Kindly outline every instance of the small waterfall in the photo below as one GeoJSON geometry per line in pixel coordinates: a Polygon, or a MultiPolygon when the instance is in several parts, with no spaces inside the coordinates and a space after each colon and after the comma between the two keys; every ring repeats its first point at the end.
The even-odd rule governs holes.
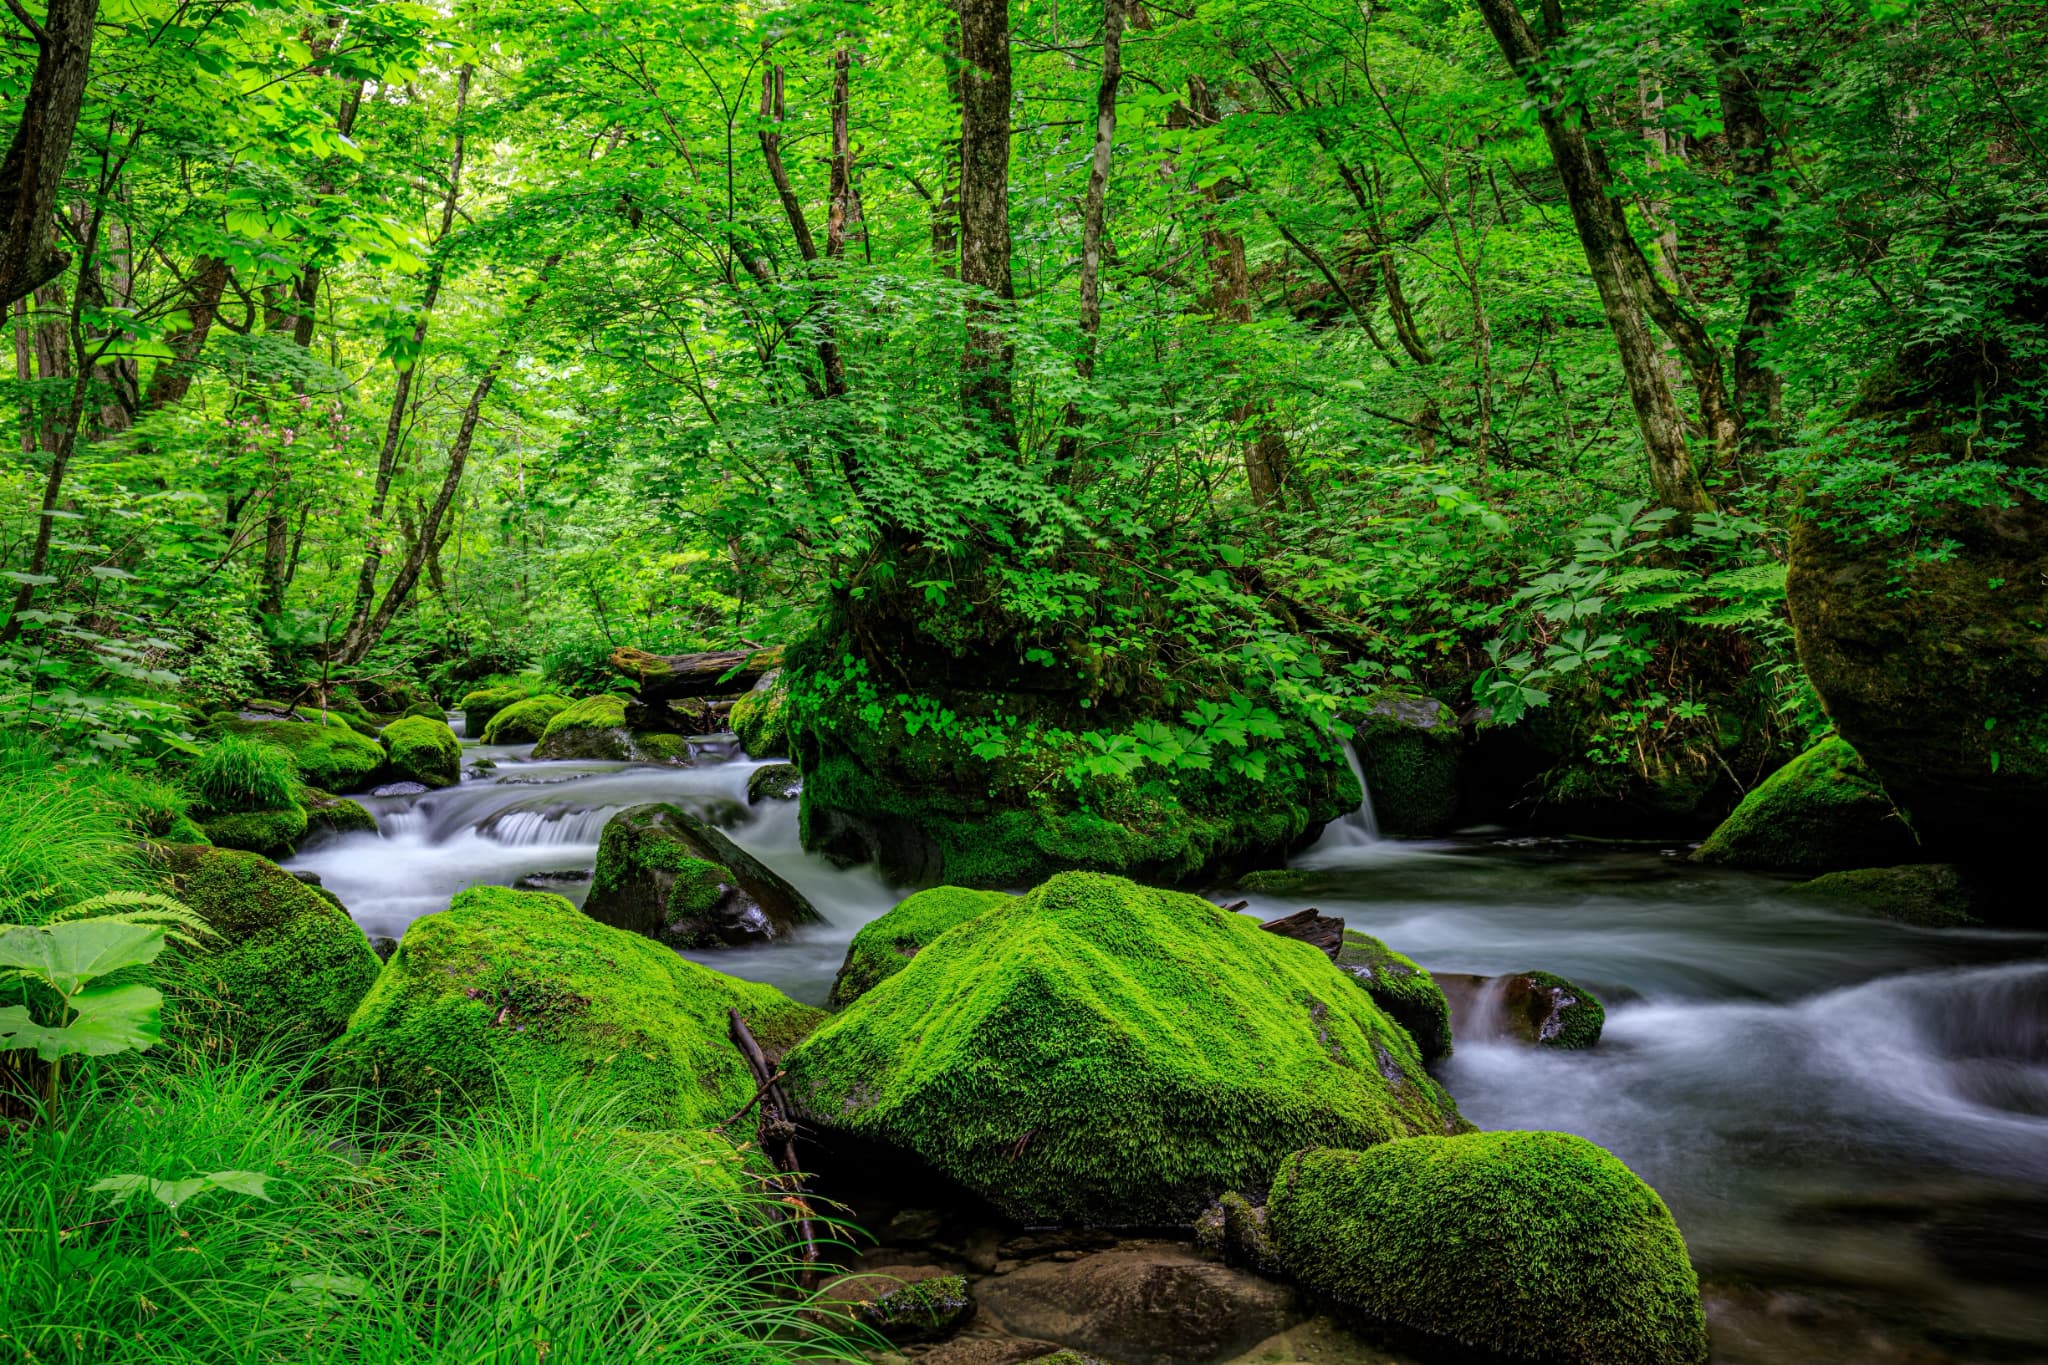
{"type": "Polygon", "coordinates": [[[1370,789],[1354,746],[1347,740],[1344,750],[1349,768],[1359,784],[1363,798],[1358,809],[1326,827],[1317,845],[1321,849],[1360,847],[1380,842],[1382,838],[1374,812],[1370,789]]]}
{"type": "Polygon", "coordinates": [[[445,720],[459,739],[466,739],[466,713],[460,710],[449,710],[444,713],[445,720]]]}

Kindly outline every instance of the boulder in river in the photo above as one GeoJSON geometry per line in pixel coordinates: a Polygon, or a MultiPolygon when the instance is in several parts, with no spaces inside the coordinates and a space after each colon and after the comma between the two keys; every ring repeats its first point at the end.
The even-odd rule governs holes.
{"type": "Polygon", "coordinates": [[[1884,864],[1912,854],[1916,841],[1874,775],[1845,740],[1832,736],[1798,756],[1753,788],[1694,854],[1698,861],[1763,870],[1814,873],[1884,864]]]}
{"type": "Polygon", "coordinates": [[[424,716],[410,716],[387,725],[382,733],[390,771],[402,780],[417,781],[430,788],[454,786],[461,780],[461,743],[445,720],[424,716]]]}
{"type": "Polygon", "coordinates": [[[374,834],[379,832],[378,823],[373,813],[357,801],[337,796],[312,788],[304,788],[301,793],[301,801],[307,813],[309,830],[323,830],[335,834],[360,832],[374,834]]]}
{"type": "Polygon", "coordinates": [[[908,963],[937,936],[1014,898],[1003,892],[945,886],[917,892],[862,927],[854,937],[832,987],[829,1003],[835,1008],[845,1008],[908,963]]]}
{"type": "Polygon", "coordinates": [[[764,985],[732,979],[698,965],[645,938],[596,922],[559,895],[479,886],[458,894],[447,910],[414,921],[330,1057],[341,1083],[378,1086],[387,1100],[406,1109],[527,1101],[536,1093],[557,1098],[567,1086],[584,1088],[606,1103],[605,1120],[661,1130],[718,1124],[755,1095],[755,1081],[728,1035],[728,1010],[738,1010],[772,1060],[824,1016],[764,985]]]}
{"type": "Polygon", "coordinates": [[[1366,1150],[1313,1149],[1288,1156],[1273,1177],[1268,1213],[1274,1250],[1290,1275],[1305,1288],[1461,1360],[1477,1355],[1553,1365],[1705,1365],[1708,1343],[1698,1284],[1678,1228],[1659,1196],[1612,1155],[1582,1138],[1562,1133],[1490,1132],[1389,1142],[1366,1150]]]}
{"type": "Polygon", "coordinates": [[[197,818],[198,825],[211,843],[222,848],[238,850],[273,858],[288,857],[308,829],[309,817],[306,809],[295,803],[281,808],[253,811],[202,811],[197,818]]]}
{"type": "Polygon", "coordinates": [[[1593,993],[1549,972],[1529,971],[1490,977],[1465,974],[1439,974],[1434,980],[1447,999],[1456,1036],[1476,1042],[1516,1042],[1567,1049],[1595,1046],[1604,1028],[1605,1007],[1593,993]]]}
{"type": "Polygon", "coordinates": [[[1911,864],[1896,867],[1868,868],[1831,873],[1791,888],[1787,894],[1838,910],[1871,914],[1923,927],[1940,928],[1976,923],[1969,884],[1957,868],[1943,864],[1911,864]]]}
{"type": "Polygon", "coordinates": [[[746,755],[757,759],[784,756],[791,752],[788,733],[787,690],[782,686],[779,670],[765,675],[753,688],[735,700],[728,715],[728,723],[746,755]]]}
{"type": "Polygon", "coordinates": [[[290,750],[304,781],[318,789],[336,793],[360,791],[386,764],[385,752],[378,742],[357,732],[337,714],[329,713],[324,718],[315,710],[304,720],[261,720],[219,719],[209,725],[211,733],[240,735],[290,750]]]}
{"type": "Polygon", "coordinates": [[[172,894],[204,918],[219,936],[193,948],[175,948],[169,957],[178,982],[175,1028],[193,1040],[223,1042],[246,1049],[277,1040],[314,1047],[337,1037],[377,976],[380,965],[368,939],[331,894],[305,883],[261,856],[227,849],[183,844],[163,849],[161,856],[172,894]]]}
{"type": "Polygon", "coordinates": [[[655,803],[625,809],[605,823],[585,912],[595,920],[650,937],[675,948],[705,948],[760,943],[787,936],[800,925],[819,921],[819,915],[801,893],[711,825],[674,805],[655,803]]]}
{"type": "Polygon", "coordinates": [[[631,729],[627,721],[627,704],[623,698],[607,694],[582,699],[557,712],[548,722],[532,753],[538,759],[585,759],[686,764],[691,760],[687,740],[679,734],[631,729]]]}
{"type": "Polygon", "coordinates": [[[463,711],[465,734],[480,738],[498,712],[518,702],[539,694],[545,689],[538,676],[529,676],[518,680],[493,684],[473,689],[460,698],[457,708],[463,711]]]}
{"type": "Polygon", "coordinates": [[[1384,691],[1359,710],[1345,714],[1354,731],[1352,745],[1362,771],[1377,824],[1383,833],[1398,836],[1439,834],[1455,826],[1459,809],[1462,734],[1456,714],[1443,702],[1425,695],[1384,691]]]}
{"type": "Polygon", "coordinates": [[[1425,1063],[1449,1056],[1452,1049],[1451,1011],[1444,993],[1431,976],[1411,959],[1391,949],[1380,940],[1357,931],[1345,930],[1335,964],[1359,983],[1379,1006],[1414,1039],[1425,1063]]]}
{"type": "Polygon", "coordinates": [[[936,1342],[951,1336],[975,1316],[976,1302],[965,1277],[936,1266],[885,1266],[837,1276],[821,1286],[811,1311],[824,1320],[847,1319],[871,1329],[894,1346],[936,1342]]]}
{"type": "Polygon", "coordinates": [[[573,704],[573,699],[559,694],[542,694],[519,700],[496,711],[480,733],[481,742],[488,744],[532,744],[539,740],[554,717],[573,704]]]}
{"type": "Polygon", "coordinates": [[[1219,1193],[1261,1184],[1283,1153],[1317,1143],[1367,1145],[1410,1134],[1457,1132],[1466,1127],[1449,1095],[1427,1074],[1412,1039],[1318,949],[1261,931],[1255,922],[1193,896],[1099,874],[1067,873],[936,936],[886,982],[834,1017],[784,1060],[787,1094],[829,1143],[835,1132],[909,1152],[1022,1223],[1069,1221],[1099,1225],[1188,1223],[1219,1193]]]}
{"type": "Polygon", "coordinates": [[[792,763],[772,763],[758,769],[749,776],[747,787],[747,800],[751,806],[767,801],[787,801],[799,799],[802,784],[801,773],[792,763]]]}

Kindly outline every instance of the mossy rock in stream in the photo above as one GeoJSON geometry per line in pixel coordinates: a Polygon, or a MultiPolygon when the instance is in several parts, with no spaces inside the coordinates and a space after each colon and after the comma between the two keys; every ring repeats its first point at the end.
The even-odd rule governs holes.
{"type": "Polygon", "coordinates": [[[1834,736],[1806,751],[1756,786],[1693,855],[1698,861],[1761,870],[1811,873],[1888,864],[1911,856],[1916,844],[1912,831],[1902,822],[1881,785],[1846,741],[1834,736]]]}
{"type": "Polygon", "coordinates": [[[358,833],[378,834],[380,830],[375,815],[357,801],[337,796],[309,787],[302,787],[299,800],[308,815],[308,831],[324,831],[335,834],[358,833]]]}
{"type": "Polygon", "coordinates": [[[467,735],[480,738],[500,711],[521,701],[543,693],[546,689],[543,679],[536,675],[498,682],[471,689],[460,698],[457,705],[464,714],[464,728],[467,735]]]}
{"type": "Polygon", "coordinates": [[[608,819],[602,833],[585,913],[598,921],[647,936],[676,949],[698,949],[766,942],[787,937],[801,925],[818,922],[820,917],[802,893],[707,823],[672,804],[652,803],[629,808],[608,819]]]}
{"type": "Polygon", "coordinates": [[[177,1000],[173,1010],[173,1029],[192,1040],[249,1049],[277,1040],[314,1047],[337,1037],[377,976],[380,964],[366,936],[332,896],[305,884],[262,856],[234,850],[190,845],[165,848],[159,856],[172,893],[206,920],[220,936],[196,948],[174,948],[167,956],[166,981],[177,1000]]]}
{"type": "Polygon", "coordinates": [[[482,730],[480,738],[484,744],[529,744],[538,742],[554,717],[574,704],[571,698],[555,694],[542,694],[515,702],[497,711],[482,730]]]}
{"type": "Polygon", "coordinates": [[[1709,1344],[1696,1277],[1679,1230],[1659,1195],[1610,1153],[1575,1135],[1539,1132],[1490,1132],[1389,1142],[1366,1150],[1308,1150],[1287,1157],[1273,1177],[1267,1220],[1274,1251],[1291,1277],[1312,1292],[1458,1360],[1478,1355],[1543,1365],[1705,1365],[1709,1344]]]}
{"type": "Polygon", "coordinates": [[[943,885],[916,893],[861,928],[855,935],[833,984],[828,1003],[835,1008],[844,1008],[909,963],[931,941],[952,928],[1014,898],[1005,893],[943,885]]]}
{"type": "Polygon", "coordinates": [[[360,734],[338,715],[330,713],[323,724],[316,711],[309,720],[246,721],[230,717],[218,719],[208,727],[210,733],[240,735],[290,751],[305,782],[324,791],[343,793],[364,789],[386,764],[385,750],[376,740],[360,734]]]}
{"type": "Polygon", "coordinates": [[[1411,1037],[1315,947],[1263,932],[1254,921],[1193,896],[1097,874],[1067,873],[944,932],[784,1058],[791,1100],[827,1135],[842,1133],[910,1152],[1022,1223],[1186,1224],[1223,1191],[1260,1186],[1284,1153],[1319,1142],[1363,1146],[1413,1134],[1463,1131],[1453,1100],[1426,1072],[1411,1037]]]}
{"type": "Polygon", "coordinates": [[[1352,745],[1365,778],[1366,787],[1380,831],[1392,836],[1417,836],[1443,833],[1455,826],[1460,806],[1460,772],[1463,737],[1455,713],[1436,697],[1384,691],[1359,711],[1348,712],[1344,718],[1354,729],[1352,745]]]}
{"type": "Polygon", "coordinates": [[[201,812],[197,824],[212,845],[274,858],[288,857],[309,828],[309,813],[303,806],[293,804],[281,808],[257,811],[201,812]]]}
{"type": "Polygon", "coordinates": [[[341,1083],[377,1086],[387,1100],[410,1112],[555,1098],[568,1088],[588,1091],[606,1103],[607,1121],[651,1128],[703,1127],[727,1119],[752,1097],[756,1087],[729,1035],[728,1010],[738,1010],[772,1060],[825,1017],[768,986],[732,979],[689,961],[647,938],[598,923],[558,895],[479,886],[458,894],[446,911],[415,920],[332,1054],[334,1074],[341,1083]]]}
{"type": "Polygon", "coordinates": [[[444,720],[422,716],[412,716],[393,722],[382,731],[391,771],[401,780],[416,781],[433,788],[455,786],[461,778],[461,742],[444,720]]]}
{"type": "Polygon", "coordinates": [[[1874,915],[1925,928],[1957,927],[1977,922],[1971,888],[1957,868],[1943,864],[1911,864],[1894,867],[1857,869],[1832,873],[1790,888],[1786,894],[1839,911],[1874,915]]]}
{"type": "Polygon", "coordinates": [[[691,760],[687,737],[678,734],[630,729],[627,719],[628,704],[618,696],[606,694],[582,699],[557,712],[547,724],[532,753],[537,759],[578,759],[686,764],[691,760]]]}
{"type": "Polygon", "coordinates": [[[777,670],[766,675],[756,687],[735,700],[728,715],[728,723],[746,755],[758,759],[787,756],[791,752],[788,728],[788,695],[777,670]]]}
{"type": "Polygon", "coordinates": [[[1430,974],[1409,958],[1393,950],[1377,938],[1347,928],[1335,962],[1338,967],[1353,977],[1385,1012],[1411,1035],[1426,1063],[1449,1056],[1453,1048],[1449,1002],[1430,974]]]}

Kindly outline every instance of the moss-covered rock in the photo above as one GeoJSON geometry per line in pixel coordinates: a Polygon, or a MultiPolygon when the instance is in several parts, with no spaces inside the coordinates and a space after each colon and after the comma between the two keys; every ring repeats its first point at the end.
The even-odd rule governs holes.
{"type": "Polygon", "coordinates": [[[1746,795],[1738,807],[1695,852],[1698,861],[1763,870],[1817,872],[1885,864],[1911,854],[1915,840],[1873,774],[1844,740],[1835,736],[1821,742],[1775,772],[1746,795]]]}
{"type": "Polygon", "coordinates": [[[1704,1365],[1709,1349],[1697,1280],[1678,1229],[1659,1196],[1613,1156],[1582,1138],[1560,1133],[1498,1132],[1394,1141],[1365,1151],[1309,1150],[1287,1157],[1274,1177],[1268,1217],[1275,1253],[1303,1286],[1367,1317],[1425,1338],[1440,1349],[1553,1365],[1704,1365]]]}
{"type": "Polygon", "coordinates": [[[1389,948],[1381,940],[1356,931],[1346,930],[1335,964],[1361,984],[1379,1007],[1411,1035],[1426,1063],[1448,1056],[1452,1049],[1451,1013],[1447,999],[1430,974],[1409,958],[1389,948]]]}
{"type": "Polygon", "coordinates": [[[413,716],[396,721],[385,727],[382,736],[387,750],[389,767],[398,780],[417,781],[428,787],[449,787],[460,782],[461,742],[444,720],[422,716],[413,716]]]}
{"type": "Polygon", "coordinates": [[[309,831],[324,831],[337,834],[354,833],[380,833],[375,814],[358,802],[311,788],[301,788],[300,803],[307,813],[309,831]]]}
{"type": "Polygon", "coordinates": [[[294,757],[301,777],[309,784],[325,791],[343,793],[363,790],[386,763],[385,751],[376,741],[357,732],[340,716],[330,713],[322,724],[317,714],[308,721],[248,721],[231,718],[218,719],[209,729],[216,734],[238,734],[287,749],[294,757]]]}
{"type": "Polygon", "coordinates": [[[849,1320],[864,1325],[895,1346],[940,1341],[954,1334],[974,1317],[977,1307],[965,1276],[945,1273],[940,1267],[890,1267],[839,1276],[821,1286],[813,1311],[822,1321],[849,1320]]]}
{"type": "Polygon", "coordinates": [[[708,823],[673,805],[654,803],[625,809],[605,823],[584,912],[601,922],[653,938],[674,948],[695,949],[766,942],[787,936],[802,924],[818,922],[818,914],[802,894],[708,823]]]}
{"type": "Polygon", "coordinates": [[[615,1105],[609,1118],[654,1129],[699,1127],[722,1121],[754,1096],[754,1082],[728,1036],[728,1009],[738,1010],[770,1056],[779,1056],[823,1016],[767,986],[731,979],[690,962],[648,939],[598,923],[554,894],[478,886],[456,896],[448,910],[415,920],[334,1052],[334,1070],[345,1083],[378,1085],[388,1099],[408,1109],[484,1104],[588,1086],[615,1105]]]}
{"type": "Polygon", "coordinates": [[[495,680],[471,689],[458,700],[457,708],[463,712],[465,734],[480,738],[498,712],[518,702],[546,692],[545,681],[538,675],[521,675],[515,678],[495,680]]]}
{"type": "Polygon", "coordinates": [[[631,729],[627,717],[628,704],[618,696],[606,694],[582,699],[557,712],[548,722],[533,750],[534,757],[544,759],[588,759],[622,761],[688,763],[690,754],[687,737],[679,734],[631,729]]]}
{"type": "Polygon", "coordinates": [[[788,729],[788,693],[781,683],[779,670],[765,676],[755,688],[736,699],[729,713],[728,722],[745,753],[754,758],[784,757],[791,753],[788,729]]]}
{"type": "Polygon", "coordinates": [[[1455,826],[1460,804],[1461,733],[1455,713],[1434,697],[1386,691],[1344,719],[1354,727],[1353,745],[1380,830],[1388,835],[1411,836],[1441,833],[1455,826]]]}
{"type": "Polygon", "coordinates": [[[1975,923],[1974,898],[1962,874],[1953,866],[1942,864],[1912,864],[1895,867],[1860,869],[1831,873],[1789,889],[1788,894],[1840,911],[1875,915],[1922,927],[1941,928],[1975,923]]]}
{"type": "Polygon", "coordinates": [[[221,937],[195,949],[173,949],[166,980],[178,1002],[173,1026],[189,1038],[248,1048],[277,1038],[314,1046],[337,1037],[379,973],[379,963],[366,936],[332,897],[304,884],[263,857],[230,849],[181,846],[166,849],[160,856],[173,894],[206,919],[221,937]]]}
{"type": "Polygon", "coordinates": [[[1474,1006],[1487,1016],[1480,1022],[1481,1029],[1518,1042],[1562,1049],[1582,1049],[1597,1045],[1604,1028],[1604,1004],[1589,990],[1545,971],[1527,971],[1490,978],[1473,978],[1478,985],[1474,1006]]]}
{"type": "Polygon", "coordinates": [[[258,811],[202,812],[197,823],[210,843],[222,848],[249,852],[272,858],[288,856],[309,829],[309,813],[303,806],[293,804],[279,809],[258,811]]]}
{"type": "Polygon", "coordinates": [[[792,763],[772,763],[758,769],[749,776],[747,787],[747,799],[751,806],[767,801],[783,801],[799,799],[801,789],[801,773],[792,763]]]}
{"type": "Polygon", "coordinates": [[[497,711],[481,732],[481,742],[488,744],[516,744],[537,742],[545,732],[549,723],[554,717],[574,704],[572,699],[558,694],[543,694],[515,702],[497,711]]]}
{"type": "Polygon", "coordinates": [[[1100,1224],[1188,1222],[1217,1194],[1260,1184],[1283,1153],[1315,1142],[1369,1144],[1408,1134],[1458,1131],[1464,1126],[1450,1098],[1425,1072],[1412,1040],[1316,948],[1262,932],[1256,923],[1189,894],[1146,888],[1117,877],[1069,872],[944,932],[785,1058],[790,1096],[820,1126],[908,1150],[1022,1222],[1071,1221],[1100,1224]]]}
{"type": "Polygon", "coordinates": [[[917,892],[860,929],[854,937],[832,987],[829,1002],[834,1009],[847,1007],[884,979],[898,972],[938,935],[1014,898],[1001,892],[946,886],[917,892]]]}

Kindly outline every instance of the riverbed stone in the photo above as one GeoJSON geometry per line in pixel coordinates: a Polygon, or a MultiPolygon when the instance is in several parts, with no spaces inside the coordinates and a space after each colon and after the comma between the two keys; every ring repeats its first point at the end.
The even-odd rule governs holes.
{"type": "Polygon", "coordinates": [[[754,1096],[756,1084],[729,1037],[728,1010],[737,1010],[773,1060],[823,1016],[770,987],[730,978],[697,965],[646,938],[598,923],[558,895],[479,886],[458,894],[447,910],[415,920],[330,1055],[332,1071],[342,1084],[371,1086],[402,1112],[530,1102],[537,1093],[555,1100],[573,1088],[606,1105],[604,1121],[654,1129],[699,1129],[727,1118],[754,1096]]]}
{"type": "Polygon", "coordinates": [[[1911,864],[1894,867],[1860,869],[1831,873],[1788,889],[1786,894],[1837,910],[1871,914],[1922,927],[1943,928],[1975,923],[1974,898],[1968,883],[1958,868],[1944,864],[1911,864]]]}
{"type": "Polygon", "coordinates": [[[1434,1344],[1453,1359],[1491,1352],[1506,1359],[1560,1365],[1705,1365],[1708,1343],[1698,1284],[1678,1228],[1659,1196],[1613,1156],[1583,1138],[1561,1133],[1503,1132],[1405,1139],[1362,1150],[1315,1149],[1288,1156],[1273,1176],[1268,1218],[1276,1253],[1298,1284],[1356,1313],[1434,1344]]]}
{"type": "Polygon", "coordinates": [[[940,934],[1014,898],[1001,892],[946,886],[917,892],[863,927],[854,936],[830,994],[830,1006],[843,1009],[899,970],[940,934]]]}
{"type": "Polygon", "coordinates": [[[802,781],[800,771],[791,763],[772,763],[758,769],[748,777],[747,798],[750,805],[757,805],[765,801],[787,801],[799,799],[802,781]]]}
{"type": "Polygon", "coordinates": [[[728,723],[744,753],[753,758],[785,757],[791,753],[788,726],[788,693],[782,683],[780,670],[774,670],[762,677],[755,687],[735,700],[728,714],[728,723]]]}
{"type": "Polygon", "coordinates": [[[556,694],[540,694],[511,703],[493,714],[480,735],[481,742],[488,744],[529,744],[538,742],[554,717],[574,704],[572,698],[556,694]]]}
{"type": "Polygon", "coordinates": [[[1887,864],[1912,854],[1916,841],[1871,770],[1844,740],[1833,736],[1798,756],[1755,787],[1694,854],[1697,861],[1760,870],[1815,873],[1887,864]]]}
{"type": "Polygon", "coordinates": [[[426,716],[411,716],[394,722],[384,728],[382,736],[387,751],[389,769],[399,779],[419,782],[431,789],[457,785],[461,776],[461,743],[445,720],[426,716]]]}
{"type": "Polygon", "coordinates": [[[585,912],[597,920],[684,949],[734,946],[785,938],[802,925],[819,921],[817,912],[800,892],[705,821],[672,804],[652,803],[623,810],[605,823],[585,912]]]}
{"type": "Polygon", "coordinates": [[[1452,1052],[1451,1014],[1447,999],[1430,974],[1409,958],[1389,948],[1383,941],[1358,931],[1346,930],[1335,964],[1358,982],[1385,1012],[1410,1033],[1426,1062],[1442,1059],[1452,1052]]]}
{"type": "Polygon", "coordinates": [[[1510,974],[1490,984],[1497,993],[1501,1023],[1510,1037],[1526,1043],[1560,1049],[1583,1049],[1596,1045],[1604,1028],[1605,1012],[1603,1003],[1590,991],[1554,974],[1534,970],[1510,974]]]}
{"type": "Polygon", "coordinates": [[[311,788],[304,788],[301,793],[301,802],[307,814],[309,831],[323,831],[336,834],[355,833],[377,834],[380,830],[375,815],[359,802],[311,788]]]}
{"type": "Polygon", "coordinates": [[[812,1311],[825,1319],[844,1318],[865,1326],[896,1346],[939,1342],[955,1334],[975,1316],[977,1303],[965,1277],[939,1266],[902,1266],[866,1268],[828,1280],[821,1286],[812,1311]]]}
{"type": "Polygon", "coordinates": [[[1414,1133],[1465,1129],[1448,1094],[1427,1074],[1412,1039],[1319,950],[1260,931],[1255,922],[1196,897],[1099,874],[1067,873],[936,936],[891,978],[830,1020],[785,1060],[788,1093],[829,1143],[837,1133],[910,1152],[1020,1222],[1113,1225],[1189,1223],[1216,1194],[1260,1185],[1284,1152],[1320,1142],[1368,1144],[1414,1133]]]}
{"type": "Polygon", "coordinates": [[[338,1036],[379,973],[379,963],[369,941],[330,892],[306,884],[262,856],[230,849],[180,844],[159,853],[170,892],[206,920],[219,936],[194,947],[173,947],[166,969],[178,985],[173,1028],[202,1045],[246,1050],[279,1041],[294,1046],[319,1046],[338,1036]]]}

